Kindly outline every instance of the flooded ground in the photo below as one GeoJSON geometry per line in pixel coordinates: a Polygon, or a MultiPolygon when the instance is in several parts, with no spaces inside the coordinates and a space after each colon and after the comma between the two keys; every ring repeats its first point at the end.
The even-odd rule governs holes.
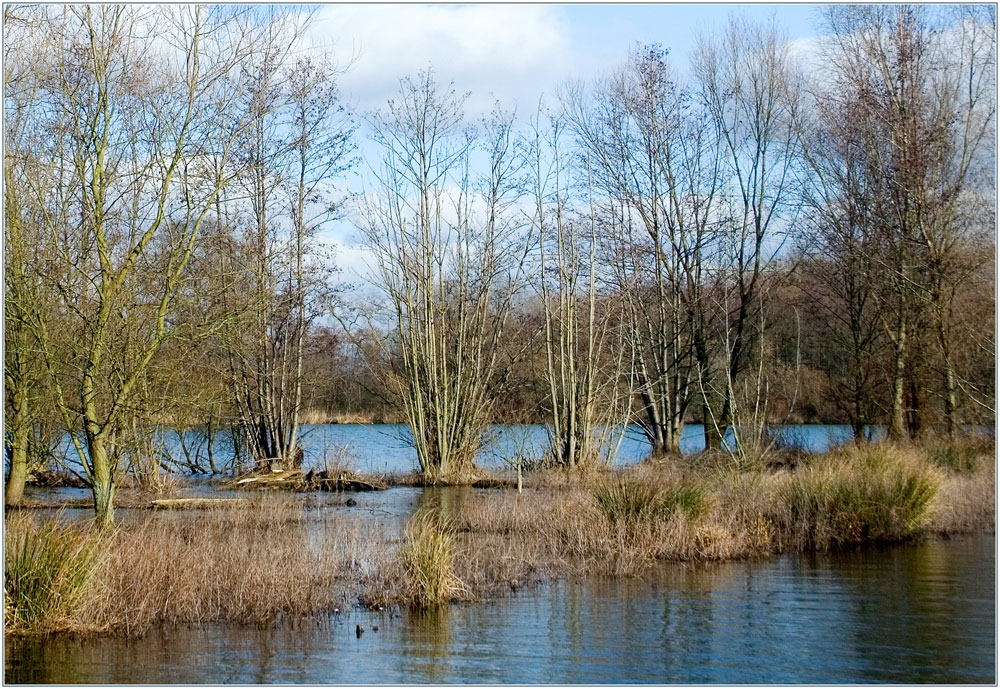
{"type": "Polygon", "coordinates": [[[431,614],[408,610],[352,611],[308,621],[279,620],[267,628],[218,625],[158,627],[139,639],[57,637],[6,639],[5,676],[6,683],[190,684],[195,683],[684,683],[995,683],[995,537],[983,535],[892,547],[869,547],[833,554],[787,555],[766,560],[699,565],[666,565],[655,576],[629,581],[561,580],[490,603],[447,606],[431,614]]]}

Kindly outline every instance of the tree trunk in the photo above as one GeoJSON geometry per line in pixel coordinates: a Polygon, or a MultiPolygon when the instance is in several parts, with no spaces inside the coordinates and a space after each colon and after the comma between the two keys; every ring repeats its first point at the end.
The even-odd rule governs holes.
{"type": "Polygon", "coordinates": [[[19,377],[7,376],[8,392],[11,387],[17,386],[10,399],[10,408],[11,412],[9,445],[10,449],[11,468],[6,487],[5,500],[7,505],[14,505],[19,504],[23,496],[24,485],[28,475],[28,447],[32,430],[28,412],[28,397],[24,379],[19,377]]]}
{"type": "Polygon", "coordinates": [[[900,320],[894,344],[894,363],[892,383],[892,398],[891,417],[889,431],[889,437],[893,440],[903,440],[906,436],[904,400],[905,382],[905,359],[906,329],[902,314],[899,314],[900,320]]]}
{"type": "Polygon", "coordinates": [[[908,382],[907,426],[908,434],[911,439],[915,439],[921,436],[923,431],[923,426],[919,390],[917,382],[911,375],[908,382]]]}
{"type": "Polygon", "coordinates": [[[852,421],[853,431],[853,436],[856,442],[865,440],[865,428],[866,424],[865,403],[864,396],[859,383],[855,378],[854,407],[854,417],[852,421]]]}
{"type": "Polygon", "coordinates": [[[27,423],[21,423],[14,431],[10,439],[11,457],[11,468],[5,491],[5,505],[11,506],[20,504],[23,497],[24,486],[28,476],[28,445],[31,428],[27,423]]]}
{"type": "Polygon", "coordinates": [[[943,372],[945,429],[948,438],[953,439],[956,428],[955,412],[957,405],[957,387],[951,353],[950,342],[947,331],[947,323],[944,309],[941,305],[940,289],[934,299],[938,302],[937,315],[937,334],[942,353],[944,368],[943,372]]]}
{"type": "Polygon", "coordinates": [[[88,436],[88,450],[93,468],[91,478],[96,522],[102,529],[112,526],[114,522],[114,501],[116,490],[105,437],[100,435],[94,436],[88,436]]]}

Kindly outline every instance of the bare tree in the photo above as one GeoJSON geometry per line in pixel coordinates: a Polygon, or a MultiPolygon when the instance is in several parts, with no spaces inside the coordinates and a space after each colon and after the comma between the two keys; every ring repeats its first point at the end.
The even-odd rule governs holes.
{"type": "Polygon", "coordinates": [[[907,376],[915,351],[910,343],[919,334],[918,321],[929,319],[940,349],[945,428],[949,436],[956,429],[957,385],[952,349],[955,289],[974,266],[964,265],[960,257],[966,224],[962,220],[962,207],[972,184],[994,184],[984,157],[992,150],[995,115],[995,20],[973,8],[942,14],[925,7],[905,6],[833,7],[825,14],[831,41],[826,54],[832,66],[831,89],[839,89],[851,103],[851,113],[864,133],[866,185],[874,190],[872,223],[881,249],[874,255],[885,278],[875,294],[883,303],[883,328],[892,345],[890,435],[898,439],[917,429],[918,386],[907,376]]]}
{"type": "Polygon", "coordinates": [[[724,345],[721,376],[707,376],[703,369],[699,383],[711,418],[705,420],[707,445],[719,444],[733,420],[734,391],[744,371],[753,364],[753,354],[764,335],[758,326],[767,323],[761,314],[768,268],[782,246],[781,235],[796,212],[799,156],[798,126],[799,92],[798,79],[788,54],[788,49],[774,21],[761,25],[734,17],[720,38],[701,38],[692,64],[701,100],[721,141],[724,180],[721,190],[727,203],[718,215],[726,220],[719,244],[720,256],[715,271],[719,287],[714,299],[723,326],[719,339],[724,345]]]}
{"type": "Polygon", "coordinates": [[[625,309],[628,338],[636,353],[635,372],[643,412],[639,422],[656,452],[678,452],[684,422],[692,401],[698,369],[707,365],[710,350],[705,307],[705,269],[718,219],[716,215],[720,180],[719,139],[704,111],[698,110],[689,91],[676,85],[664,51],[655,45],[636,50],[627,66],[610,79],[598,84],[593,102],[579,87],[569,92],[566,101],[572,126],[591,164],[595,186],[611,200],[605,223],[610,262],[625,309]]]}
{"type": "Polygon", "coordinates": [[[850,414],[855,439],[863,439],[866,426],[875,422],[874,378],[881,331],[879,305],[874,292],[878,282],[877,269],[870,259],[877,247],[874,229],[875,188],[869,186],[865,168],[868,148],[866,133],[859,124],[850,99],[843,99],[840,89],[816,94],[810,116],[803,119],[804,152],[810,171],[810,183],[803,188],[804,203],[810,210],[806,218],[807,233],[800,237],[806,257],[801,284],[809,303],[819,309],[821,327],[848,357],[843,377],[832,371],[851,400],[850,414]]]}
{"type": "Polygon", "coordinates": [[[402,80],[398,99],[390,101],[385,110],[370,117],[375,140],[385,152],[381,166],[373,171],[376,185],[364,205],[360,227],[374,256],[378,282],[390,301],[392,339],[381,346],[382,355],[393,362],[386,381],[401,400],[422,470],[429,480],[444,479],[470,471],[492,417],[495,385],[502,384],[506,369],[501,366],[501,340],[514,298],[523,281],[525,248],[516,214],[510,210],[520,194],[517,177],[524,160],[515,147],[511,116],[496,111],[476,132],[464,124],[463,99],[453,88],[441,89],[429,71],[402,80]],[[478,143],[487,159],[487,172],[473,180],[472,157],[478,143]]]}
{"type": "Polygon", "coordinates": [[[226,265],[219,273],[227,276],[228,310],[242,314],[228,323],[223,344],[229,360],[229,374],[239,416],[239,427],[253,460],[260,466],[298,466],[302,460],[299,435],[303,385],[303,352],[306,333],[314,319],[329,308],[333,265],[316,238],[317,231],[340,211],[333,192],[334,179],[349,165],[352,127],[344,114],[336,84],[337,68],[307,58],[286,66],[277,56],[263,55],[249,77],[261,86],[249,100],[253,125],[240,150],[248,171],[239,181],[246,195],[221,204],[231,216],[243,219],[246,229],[242,240],[228,245],[229,251],[219,257],[226,265]]]}
{"type": "Polygon", "coordinates": [[[145,9],[120,6],[78,6],[47,18],[54,45],[45,68],[49,134],[62,140],[66,156],[55,162],[70,191],[74,212],[73,236],[61,224],[47,223],[75,289],[67,290],[52,275],[64,309],[78,319],[77,347],[73,355],[81,370],[78,379],[61,377],[50,324],[41,320],[34,325],[67,430],[83,429],[70,436],[92,488],[97,522],[107,525],[113,521],[115,493],[121,468],[123,424],[135,395],[160,347],[174,334],[170,305],[184,277],[201,229],[217,195],[232,178],[231,152],[247,121],[236,108],[244,84],[234,77],[234,68],[267,41],[267,27],[243,9],[194,7],[145,9]],[[130,343],[117,337],[124,323],[135,325],[130,343]]]}
{"type": "Polygon", "coordinates": [[[37,277],[44,269],[48,248],[41,218],[43,212],[57,213],[59,208],[48,208],[38,203],[38,196],[47,196],[53,180],[46,167],[43,141],[36,125],[35,102],[41,89],[42,76],[32,63],[46,41],[36,30],[40,12],[33,8],[5,6],[4,11],[4,166],[4,311],[5,453],[10,464],[5,495],[6,504],[13,505],[21,502],[25,482],[31,471],[42,462],[49,449],[47,439],[40,431],[40,424],[48,406],[45,402],[45,374],[33,325],[38,319],[52,316],[52,300],[37,277]]]}
{"type": "Polygon", "coordinates": [[[589,164],[580,170],[564,150],[565,118],[549,114],[544,125],[541,107],[532,125],[531,151],[534,164],[534,223],[538,239],[539,277],[544,333],[545,365],[552,424],[549,431],[551,457],[556,465],[568,468],[591,465],[604,457],[613,458],[613,435],[629,422],[633,390],[626,384],[634,380],[624,372],[635,364],[621,327],[620,300],[602,298],[598,291],[598,223],[589,164]],[[575,187],[586,194],[584,210],[574,214],[569,203],[575,187]],[[586,175],[587,183],[573,179],[574,173],[586,175]]]}

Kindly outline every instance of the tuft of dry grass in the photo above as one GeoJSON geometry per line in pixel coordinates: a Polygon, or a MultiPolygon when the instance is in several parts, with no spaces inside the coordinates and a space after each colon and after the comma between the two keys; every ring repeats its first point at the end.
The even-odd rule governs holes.
{"type": "Polygon", "coordinates": [[[11,516],[6,523],[4,549],[4,608],[5,626],[8,630],[28,632],[38,630],[70,627],[88,589],[99,560],[102,535],[93,529],[64,523],[60,518],[39,522],[24,513],[11,516]]]}
{"type": "Polygon", "coordinates": [[[94,612],[92,623],[102,627],[142,629],[157,621],[196,622],[219,620],[262,623],[284,614],[302,616],[333,609],[359,593],[358,587],[392,551],[381,537],[360,523],[314,520],[295,500],[270,497],[244,510],[208,510],[195,519],[149,519],[137,529],[122,529],[112,544],[101,577],[102,586],[96,589],[89,608],[94,612]]]}
{"type": "Polygon", "coordinates": [[[916,535],[932,523],[930,506],[945,477],[931,463],[915,460],[888,445],[850,447],[823,457],[792,476],[783,488],[785,526],[790,534],[792,547],[821,549],[868,541],[899,541],[916,535]]]}
{"type": "Polygon", "coordinates": [[[626,476],[598,485],[593,492],[599,509],[612,524],[633,524],[644,521],[668,520],[677,510],[681,510],[696,518],[704,506],[705,496],[704,490],[697,484],[678,484],[665,486],[657,482],[647,482],[626,476]]]}
{"type": "Polygon", "coordinates": [[[441,523],[440,517],[434,511],[423,511],[413,516],[407,523],[405,529],[406,544],[402,554],[402,561],[410,583],[411,601],[421,606],[432,606],[469,597],[470,591],[455,571],[454,563],[457,555],[455,539],[441,523]]]}

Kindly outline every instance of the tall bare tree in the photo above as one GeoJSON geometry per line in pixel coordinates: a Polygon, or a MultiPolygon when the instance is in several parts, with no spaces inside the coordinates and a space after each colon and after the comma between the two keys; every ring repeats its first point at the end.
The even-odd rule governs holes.
{"type": "Polygon", "coordinates": [[[235,77],[234,68],[268,41],[267,26],[243,8],[74,6],[48,16],[46,29],[54,40],[45,66],[47,120],[40,121],[50,136],[61,140],[65,156],[53,163],[69,190],[75,224],[48,223],[47,230],[60,250],[60,261],[75,290],[60,285],[61,270],[51,275],[63,309],[77,320],[77,346],[72,355],[80,376],[68,379],[60,375],[51,326],[43,318],[34,324],[61,413],[70,436],[92,488],[97,522],[107,525],[113,521],[115,495],[121,466],[124,420],[157,352],[175,332],[170,310],[201,230],[218,194],[232,178],[231,156],[234,142],[247,124],[237,104],[245,85],[235,77]],[[118,337],[125,323],[135,326],[129,342],[118,337]]]}
{"type": "Polygon", "coordinates": [[[545,364],[551,419],[550,437],[551,457],[555,464],[569,469],[593,464],[603,457],[611,458],[614,433],[629,421],[632,395],[630,371],[634,361],[621,327],[620,301],[599,293],[598,218],[590,165],[579,166],[567,152],[564,137],[567,123],[562,115],[543,115],[541,107],[533,123],[529,146],[533,161],[535,207],[533,220],[538,240],[539,278],[542,306],[545,364]],[[570,203],[574,192],[586,194],[580,210],[574,211],[570,203]]]}
{"type": "Polygon", "coordinates": [[[399,397],[410,428],[422,471],[432,481],[470,472],[492,417],[495,386],[501,384],[506,371],[501,358],[501,341],[514,298],[523,281],[525,246],[518,215],[510,209],[520,195],[518,175],[525,162],[516,145],[510,116],[497,111],[476,131],[464,124],[463,98],[451,88],[440,88],[430,71],[402,80],[399,96],[369,120],[376,141],[383,149],[382,165],[373,171],[375,185],[364,206],[360,227],[374,256],[378,282],[390,301],[392,339],[380,349],[394,362],[387,381],[399,397]],[[478,176],[473,167],[474,151],[485,155],[486,172],[478,176]]]}
{"type": "Polygon", "coordinates": [[[664,51],[655,45],[636,50],[626,67],[598,85],[592,100],[580,87],[569,91],[566,101],[572,126],[590,162],[595,186],[611,200],[605,230],[615,282],[624,304],[629,341],[637,353],[635,374],[643,411],[639,421],[656,452],[678,452],[685,417],[691,405],[698,368],[708,364],[709,346],[705,306],[705,267],[713,246],[720,179],[719,139],[704,111],[698,109],[689,91],[676,84],[664,51]]]}
{"type": "Polygon", "coordinates": [[[49,253],[41,219],[43,213],[58,214],[59,208],[40,205],[38,197],[47,197],[49,188],[55,181],[45,165],[44,141],[36,126],[36,101],[42,87],[42,76],[32,64],[45,44],[45,36],[37,30],[42,13],[36,8],[4,6],[4,13],[4,165],[4,323],[5,453],[10,464],[5,493],[6,504],[13,505],[21,501],[25,482],[32,469],[42,461],[47,451],[39,426],[45,410],[45,373],[33,325],[38,319],[51,316],[52,300],[38,279],[49,253]]]}
{"type": "Polygon", "coordinates": [[[920,387],[907,377],[919,320],[927,320],[935,333],[941,357],[940,367],[946,432],[950,435],[956,429],[957,381],[952,353],[955,288],[974,266],[963,264],[961,247],[969,225],[963,221],[963,206],[975,184],[996,184],[985,158],[995,149],[995,18],[989,10],[969,7],[949,13],[919,6],[830,7],[825,16],[831,39],[826,55],[832,67],[830,90],[838,90],[864,134],[866,185],[874,189],[872,225],[881,249],[876,255],[884,279],[875,295],[883,301],[883,328],[892,345],[890,435],[900,439],[916,428],[916,392],[906,397],[906,389],[920,387]]]}
{"type": "Polygon", "coordinates": [[[788,48],[774,20],[761,25],[734,16],[722,36],[701,38],[692,63],[700,98],[720,139],[723,161],[721,193],[728,203],[718,214],[726,220],[719,244],[720,259],[715,268],[720,287],[714,299],[721,320],[722,370],[719,375],[708,376],[702,370],[700,384],[705,400],[716,400],[705,421],[707,445],[719,444],[727,427],[734,422],[735,389],[744,371],[753,364],[753,353],[760,350],[763,301],[768,267],[783,245],[782,237],[795,213],[798,196],[799,145],[797,120],[800,100],[798,76],[789,56],[788,48]]]}
{"type": "Polygon", "coordinates": [[[316,232],[339,212],[339,201],[333,194],[335,179],[349,163],[353,127],[345,116],[336,84],[337,68],[308,58],[286,65],[276,56],[264,55],[252,70],[254,82],[267,87],[256,91],[249,104],[253,125],[240,150],[248,169],[238,182],[246,196],[226,201],[224,213],[237,219],[234,228],[245,226],[243,239],[229,245],[229,252],[219,257],[225,266],[229,309],[242,315],[231,320],[222,339],[229,359],[229,374],[239,416],[239,429],[256,464],[267,466],[298,466],[303,458],[299,441],[303,386],[303,352],[306,332],[316,317],[330,308],[332,261],[316,239],[316,232]]]}

